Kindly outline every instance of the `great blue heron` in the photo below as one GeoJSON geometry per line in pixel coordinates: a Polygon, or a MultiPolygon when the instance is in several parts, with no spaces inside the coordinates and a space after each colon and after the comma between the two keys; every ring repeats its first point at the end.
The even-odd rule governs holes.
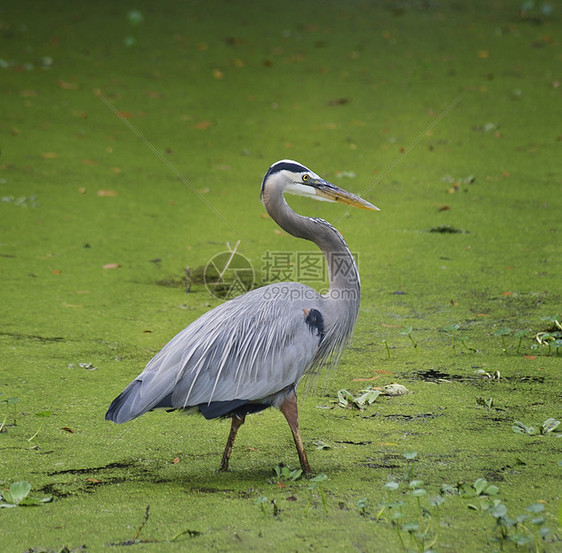
{"type": "Polygon", "coordinates": [[[281,228],[295,237],[313,241],[325,254],[330,284],[328,292],[322,295],[308,286],[294,282],[272,284],[246,293],[216,307],[192,323],[171,340],[148,364],[142,373],[111,403],[105,418],[119,424],[131,420],[150,410],[158,408],[175,409],[202,413],[205,418],[231,417],[231,427],[219,471],[227,470],[235,437],[246,416],[272,406],[280,409],[290,426],[303,472],[311,472],[299,430],[296,391],[297,385],[305,373],[314,373],[327,362],[336,363],[354,328],[360,304],[360,282],[356,263],[344,239],[338,231],[325,220],[305,217],[294,212],[285,201],[284,192],[330,201],[336,201],[371,210],[379,210],[368,202],[328,182],[301,164],[291,160],[280,160],[270,167],[262,181],[261,198],[268,213],[281,228]]]}

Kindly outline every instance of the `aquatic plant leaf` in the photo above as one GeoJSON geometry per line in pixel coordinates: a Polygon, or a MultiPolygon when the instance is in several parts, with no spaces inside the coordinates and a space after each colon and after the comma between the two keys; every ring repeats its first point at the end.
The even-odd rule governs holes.
{"type": "Polygon", "coordinates": [[[543,503],[535,503],[525,508],[529,512],[536,514],[543,512],[545,508],[543,503]]]}
{"type": "Polygon", "coordinates": [[[554,431],[560,424],[560,421],[553,418],[549,418],[542,424],[541,429],[541,433],[544,434],[554,431]]]}
{"type": "Polygon", "coordinates": [[[515,534],[511,536],[508,538],[518,546],[524,546],[529,544],[533,542],[533,540],[531,537],[519,534],[515,534]]]}
{"type": "MultiPolygon", "coordinates": [[[[28,495],[31,490],[31,484],[26,481],[22,481],[20,482],[16,482],[11,485],[9,493],[11,498],[11,503],[18,504],[28,495]]],[[[7,494],[4,494],[5,499],[7,494]]]]}
{"type": "Polygon", "coordinates": [[[517,433],[524,434],[528,434],[530,435],[535,434],[535,428],[532,426],[527,426],[521,422],[519,421],[515,421],[513,427],[512,425],[512,430],[517,433]]]}
{"type": "Polygon", "coordinates": [[[438,496],[433,496],[429,498],[429,501],[432,506],[437,507],[438,507],[443,504],[445,500],[441,495],[436,495],[438,496]]]}
{"type": "Polygon", "coordinates": [[[476,495],[480,495],[484,490],[486,487],[488,483],[484,478],[478,478],[474,483],[474,490],[475,488],[476,495]]]}
{"type": "Polygon", "coordinates": [[[419,530],[419,524],[415,522],[408,522],[403,525],[403,529],[406,531],[411,533],[416,532],[419,530]]]}
{"type": "Polygon", "coordinates": [[[504,504],[500,503],[492,508],[490,511],[490,513],[493,517],[498,518],[504,517],[507,513],[507,508],[504,504]]]}

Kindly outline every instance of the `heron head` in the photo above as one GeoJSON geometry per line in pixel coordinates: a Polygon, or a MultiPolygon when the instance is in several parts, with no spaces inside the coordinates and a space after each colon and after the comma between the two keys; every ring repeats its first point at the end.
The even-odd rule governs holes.
{"type": "Polygon", "coordinates": [[[338,202],[365,209],[378,211],[378,208],[365,200],[327,181],[303,165],[293,160],[280,160],[272,165],[267,172],[262,183],[261,193],[262,198],[266,187],[273,187],[287,193],[304,196],[323,201],[338,202]]]}

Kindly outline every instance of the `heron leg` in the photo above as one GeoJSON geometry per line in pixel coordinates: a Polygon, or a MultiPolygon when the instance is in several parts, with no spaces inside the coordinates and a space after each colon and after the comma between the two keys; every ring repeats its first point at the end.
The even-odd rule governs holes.
{"type": "Polygon", "coordinates": [[[240,427],[245,421],[245,416],[240,417],[234,414],[231,419],[231,427],[229,435],[223,455],[219,469],[220,473],[228,470],[230,456],[232,451],[234,441],[236,437],[238,431],[240,427]]]}
{"type": "Polygon", "coordinates": [[[312,473],[310,466],[308,462],[302,439],[300,434],[298,420],[297,397],[293,389],[291,393],[283,402],[279,408],[285,417],[288,423],[292,433],[303,473],[308,474],[312,473]]]}

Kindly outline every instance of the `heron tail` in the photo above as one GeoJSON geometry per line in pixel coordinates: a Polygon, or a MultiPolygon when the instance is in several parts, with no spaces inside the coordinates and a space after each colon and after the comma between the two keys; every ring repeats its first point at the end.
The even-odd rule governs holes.
{"type": "Polygon", "coordinates": [[[105,415],[105,419],[117,423],[123,423],[131,420],[143,414],[146,411],[135,412],[134,406],[137,402],[142,382],[135,379],[118,397],[116,397],[109,407],[105,415]]]}

